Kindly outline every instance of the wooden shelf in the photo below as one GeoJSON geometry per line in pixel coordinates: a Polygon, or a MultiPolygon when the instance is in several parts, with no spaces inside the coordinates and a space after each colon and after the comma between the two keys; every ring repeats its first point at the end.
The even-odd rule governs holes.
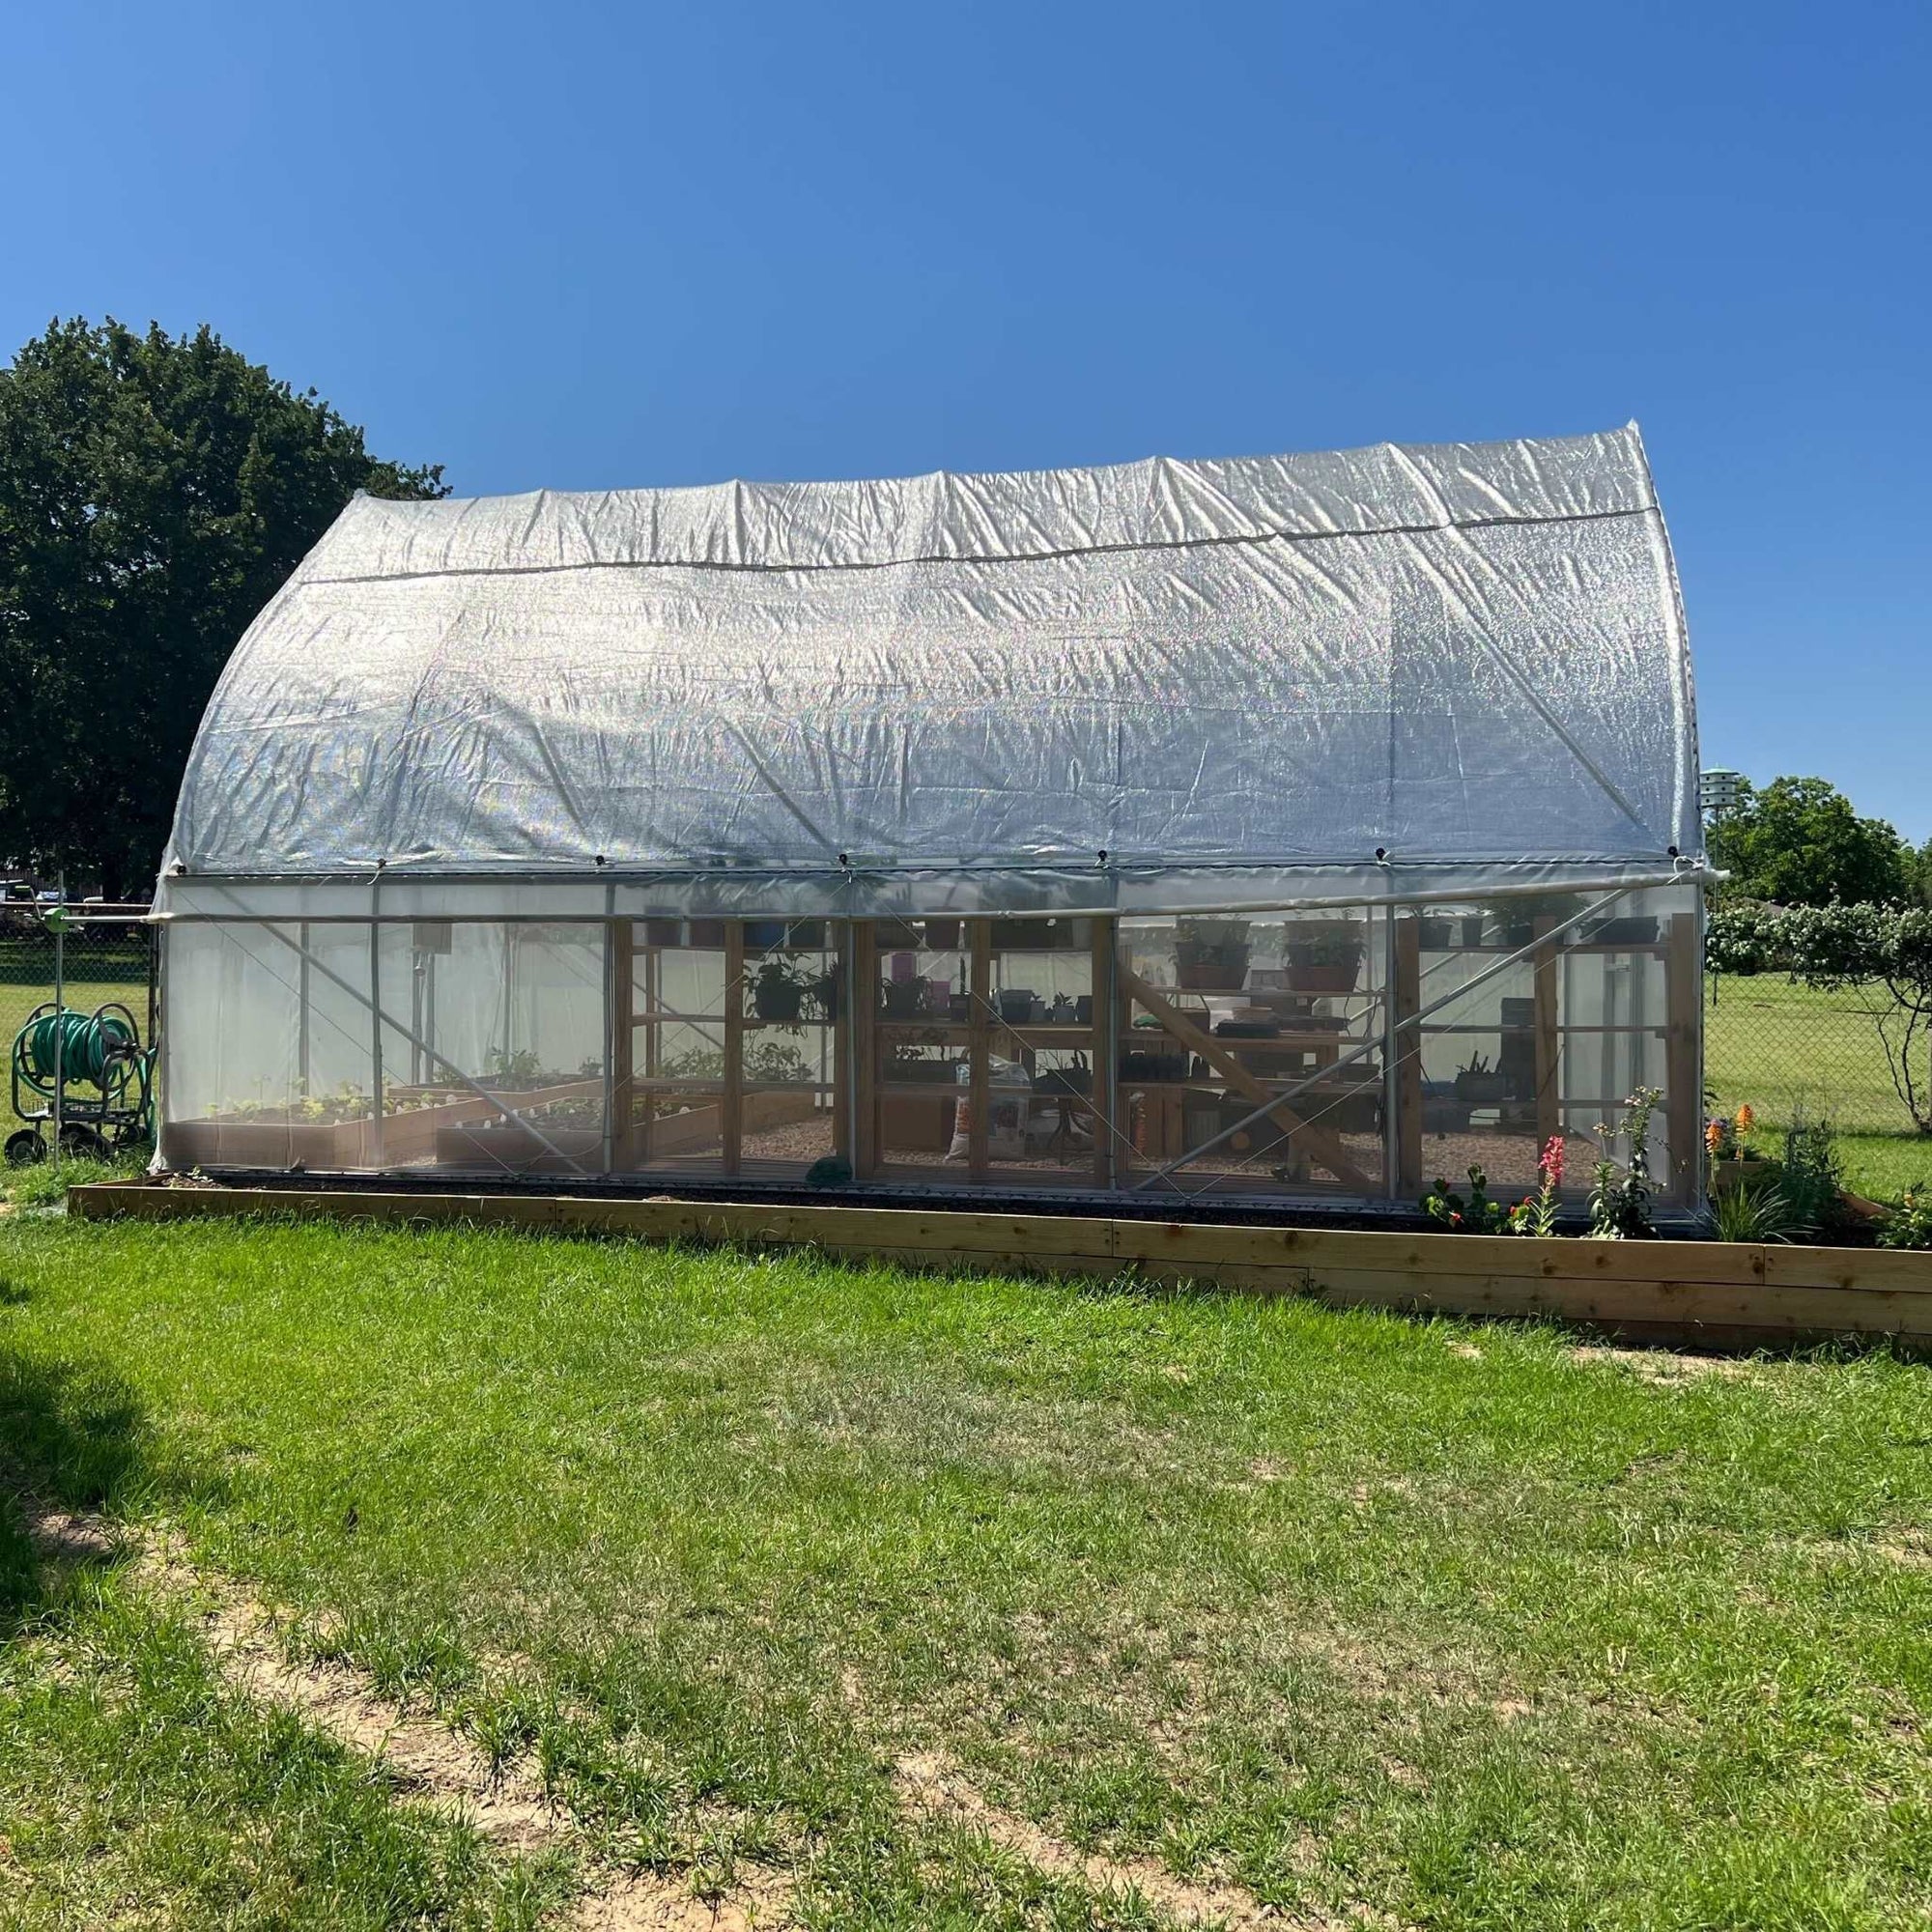
{"type": "MultiPolygon", "coordinates": [[[[1045,1049],[1092,1050],[1096,1031],[1092,1024],[1008,1023],[988,1015],[985,1029],[995,1048],[1000,1038],[1016,1039],[1023,1045],[1045,1049]]],[[[905,1043],[940,1045],[971,1045],[974,1032],[971,1022],[944,1020],[904,1020],[880,1018],[875,1029],[881,1038],[905,1043]]]]}
{"type": "MultiPolygon", "coordinates": [[[[1165,1094],[1189,1092],[1224,1095],[1230,1092],[1230,1082],[1209,1078],[1161,1081],[1119,1079],[1115,1089],[1120,1094],[1140,1093],[1165,1094]]],[[[1351,1082],[1343,1077],[1333,1082],[1301,1087],[1296,1101],[1325,1098],[1330,1099],[1379,1091],[1382,1081],[1381,1073],[1377,1070],[1351,1082]]],[[[1284,1090],[1294,1083],[1293,1079],[1277,1076],[1277,1081],[1284,1090]]],[[[1263,1087],[1270,1085],[1269,1076],[1256,1075],[1263,1087]]]]}
{"type": "MultiPolygon", "coordinates": [[[[1566,943],[1560,939],[1549,943],[1549,950],[1557,954],[1586,954],[1611,956],[1633,954],[1645,954],[1661,958],[1668,956],[1669,948],[1664,942],[1638,942],[1628,944],[1605,944],[1599,942],[1566,943]]],[[[1469,956],[1502,956],[1522,951],[1535,942],[1525,941],[1519,945],[1488,945],[1473,947],[1421,948],[1423,955],[1433,957],[1446,957],[1462,954],[1469,956]]],[[[1523,963],[1527,964],[1533,955],[1525,952],[1523,963]]]]}
{"type": "MultiPolygon", "coordinates": [[[[693,1014],[660,1010],[633,1012],[632,1027],[679,1024],[719,1027],[725,1023],[726,1015],[723,1012],[693,1014]]],[[[739,1023],[745,1032],[800,1027],[824,1027],[836,1025],[836,1020],[804,1016],[795,1021],[765,1020],[747,1015],[739,1023]]]]}

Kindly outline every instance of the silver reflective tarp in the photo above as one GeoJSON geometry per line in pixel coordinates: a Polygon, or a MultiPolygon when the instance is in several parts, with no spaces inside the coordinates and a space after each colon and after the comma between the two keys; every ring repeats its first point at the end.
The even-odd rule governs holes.
{"type": "Polygon", "coordinates": [[[1254,904],[1567,881],[1656,879],[1700,849],[1691,675],[1668,543],[1635,426],[1582,438],[892,481],[352,503],[242,639],[207,712],[186,773],[161,893],[166,909],[203,879],[384,878],[401,909],[410,880],[497,873],[566,887],[589,874],[649,880],[657,905],[839,912],[1254,904]]]}

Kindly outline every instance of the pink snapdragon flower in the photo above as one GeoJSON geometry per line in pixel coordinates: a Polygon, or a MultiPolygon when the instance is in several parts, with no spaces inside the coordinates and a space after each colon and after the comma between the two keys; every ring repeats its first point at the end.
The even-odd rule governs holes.
{"type": "Polygon", "coordinates": [[[1539,1158],[1539,1165],[1548,1186],[1553,1189],[1561,1187],[1564,1176],[1565,1145],[1561,1134],[1550,1136],[1539,1158]]]}

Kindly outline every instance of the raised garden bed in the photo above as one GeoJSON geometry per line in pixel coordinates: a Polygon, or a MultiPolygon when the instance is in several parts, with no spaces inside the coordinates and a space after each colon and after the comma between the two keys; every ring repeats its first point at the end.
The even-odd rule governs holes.
{"type": "MultiPolygon", "coordinates": [[[[498,1100],[468,1092],[444,1102],[385,1113],[378,1142],[377,1123],[368,1118],[339,1122],[276,1121],[258,1115],[215,1115],[204,1120],[172,1122],[166,1128],[167,1155],[179,1167],[296,1168],[325,1173],[412,1164],[436,1158],[438,1135],[451,1128],[500,1119],[498,1100]]],[[[602,1082],[594,1078],[499,1094],[500,1106],[523,1111],[558,1102],[601,1097],[602,1082]]]]}
{"type": "Polygon", "coordinates": [[[1932,1348],[1932,1254],[1677,1240],[1628,1242],[1149,1221],[1100,1216],[952,1212],[911,1207],[778,1205],[356,1188],[172,1187],[159,1180],[82,1185],[70,1190],[71,1210],[84,1218],[161,1218],[258,1212],[429,1222],[459,1220],[673,1239],[812,1245],[833,1253],[943,1266],[1115,1276],[1128,1270],[1147,1279],[1421,1312],[1558,1319],[1634,1337],[1708,1346],[1771,1346],[1840,1336],[1889,1337],[1916,1350],[1932,1348]]]}

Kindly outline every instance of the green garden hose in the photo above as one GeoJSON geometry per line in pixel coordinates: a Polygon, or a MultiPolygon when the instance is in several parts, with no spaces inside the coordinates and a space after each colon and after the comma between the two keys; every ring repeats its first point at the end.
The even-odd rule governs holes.
{"type": "Polygon", "coordinates": [[[66,1083],[86,1082],[105,1093],[127,1086],[139,1046],[133,1032],[125,1020],[112,1013],[89,1014],[68,1010],[45,1013],[28,1022],[21,1035],[19,1048],[22,1069],[30,1085],[43,1094],[50,1096],[64,1062],[66,1083]]]}

